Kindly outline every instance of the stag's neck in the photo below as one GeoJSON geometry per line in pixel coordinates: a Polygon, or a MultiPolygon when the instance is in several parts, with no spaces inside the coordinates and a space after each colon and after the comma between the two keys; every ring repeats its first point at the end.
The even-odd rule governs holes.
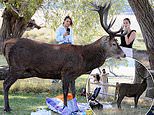
{"type": "Polygon", "coordinates": [[[91,44],[84,46],[84,48],[83,55],[85,64],[84,65],[86,69],[86,71],[90,71],[96,68],[101,66],[105,61],[105,60],[107,57],[105,49],[102,48],[102,45],[101,45],[99,40],[97,40],[97,41],[91,44]]]}
{"type": "Polygon", "coordinates": [[[146,89],[147,85],[147,83],[146,79],[144,79],[141,84],[141,87],[144,89],[146,89]]]}

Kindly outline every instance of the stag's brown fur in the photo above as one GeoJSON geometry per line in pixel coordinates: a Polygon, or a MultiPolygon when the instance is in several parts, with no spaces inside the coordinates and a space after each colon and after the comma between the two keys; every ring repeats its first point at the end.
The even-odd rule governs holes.
{"type": "MultiPolygon", "coordinates": [[[[52,45],[50,44],[37,42],[32,40],[23,38],[18,40],[14,39],[5,42],[4,49],[4,54],[6,58],[10,68],[10,74],[8,78],[4,81],[4,87],[5,107],[6,111],[10,108],[8,102],[8,91],[11,86],[17,79],[21,79],[26,78],[21,75],[22,76],[16,76],[16,72],[21,73],[25,72],[30,73],[36,76],[32,76],[47,79],[61,79],[63,83],[63,88],[64,98],[67,96],[68,92],[68,87],[70,86],[73,94],[75,98],[75,79],[79,76],[97,67],[101,66],[104,62],[106,58],[114,56],[116,57],[120,57],[120,56],[124,57],[124,54],[118,45],[116,40],[114,38],[112,39],[109,38],[111,37],[105,36],[95,42],[91,44],[83,46],[81,45],[52,45]]],[[[67,105],[67,101],[65,98],[64,104],[67,105]]]]}
{"type": "MultiPolygon", "coordinates": [[[[83,46],[81,45],[75,46],[77,45],[53,45],[44,43],[40,43],[32,40],[26,39],[23,38],[18,40],[12,39],[6,42],[5,43],[5,54],[3,54],[7,57],[8,65],[14,69],[17,69],[21,71],[34,72],[41,74],[42,72],[46,77],[43,78],[57,79],[61,79],[61,77],[57,77],[62,74],[66,73],[71,70],[74,75],[77,76],[87,72],[97,67],[102,65],[104,63],[105,59],[111,55],[107,48],[108,48],[107,43],[105,48],[101,46],[106,44],[104,43],[109,41],[106,38],[102,44],[103,39],[100,39],[93,43],[92,44],[83,46]],[[75,72],[78,71],[77,73],[75,72]]],[[[121,54],[121,49],[118,49],[120,50],[114,53],[117,53],[117,56],[123,55],[123,51],[121,54]]]]}
{"type": "Polygon", "coordinates": [[[118,95],[117,104],[118,108],[121,108],[121,103],[123,99],[125,96],[128,97],[134,97],[135,108],[137,108],[138,100],[143,93],[146,89],[147,87],[147,83],[145,78],[142,82],[142,83],[129,84],[127,83],[119,83],[121,84],[117,83],[116,85],[115,96],[115,100],[116,98],[117,93],[118,95]]]}
{"type": "Polygon", "coordinates": [[[75,74],[82,74],[94,68],[94,67],[91,66],[97,66],[101,65],[106,57],[104,49],[99,49],[100,45],[98,41],[93,44],[85,46],[65,45],[52,45],[44,43],[40,43],[32,40],[26,39],[20,39],[18,40],[12,39],[6,42],[5,43],[5,51],[4,49],[5,54],[3,54],[7,57],[8,65],[14,69],[17,69],[21,71],[35,72],[40,74],[41,73],[45,73],[43,74],[47,76],[47,78],[57,79],[61,79],[61,77],[57,78],[59,76],[64,73],[71,69],[72,73],[74,70],[79,72],[75,74]],[[96,63],[93,65],[94,61],[96,63]],[[55,76],[55,74],[58,75],[58,76],[55,76]],[[54,75],[51,74],[55,73],[54,74],[54,75]],[[98,58],[101,57],[100,59],[98,58]]]}
{"type": "Polygon", "coordinates": [[[95,4],[91,5],[94,7],[99,14],[102,27],[104,28],[107,33],[109,33],[109,36],[104,36],[95,42],[91,44],[83,46],[81,45],[52,45],[44,43],[40,43],[32,40],[26,39],[19,39],[17,40],[13,39],[6,42],[5,41],[4,48],[4,54],[6,58],[9,65],[9,75],[4,81],[4,101],[5,106],[4,110],[9,111],[10,111],[9,103],[8,98],[8,93],[9,89],[14,82],[18,79],[28,78],[21,75],[25,72],[32,74],[28,77],[37,77],[47,79],[60,79],[62,80],[64,99],[64,105],[67,106],[67,96],[69,87],[70,87],[72,91],[73,97],[75,97],[75,79],[79,76],[90,71],[95,68],[101,66],[108,57],[125,57],[125,55],[117,43],[117,42],[114,37],[123,35],[125,34],[118,34],[122,29],[122,28],[118,31],[113,33],[110,29],[112,26],[114,22],[110,21],[110,26],[107,27],[107,20],[105,20],[105,26],[103,22],[103,19],[107,19],[107,16],[110,5],[98,6],[95,4]],[[22,74],[20,75],[22,76],[16,74],[17,72],[22,74]]]}

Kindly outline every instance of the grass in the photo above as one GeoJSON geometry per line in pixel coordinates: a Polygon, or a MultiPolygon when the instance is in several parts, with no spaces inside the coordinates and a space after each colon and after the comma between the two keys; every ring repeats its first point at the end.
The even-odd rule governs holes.
{"type": "MultiPolygon", "coordinates": [[[[13,110],[11,113],[4,113],[3,110],[3,106],[4,106],[2,90],[3,90],[3,81],[0,81],[0,115],[28,115],[33,111],[34,111],[38,108],[47,108],[45,101],[46,97],[54,97],[60,94],[62,94],[62,88],[61,83],[56,83],[52,84],[50,80],[41,79],[37,78],[28,78],[30,79],[19,80],[13,84],[9,92],[10,104],[10,105],[13,110]]],[[[80,96],[81,88],[85,87],[86,85],[86,80],[88,76],[87,75],[83,75],[77,79],[76,82],[76,89],[77,95],[76,95],[78,102],[86,103],[86,98],[80,96]]],[[[7,63],[5,59],[1,54],[0,56],[0,65],[7,65],[7,63]]]]}
{"type": "Polygon", "coordinates": [[[114,108],[114,109],[107,110],[109,109],[105,110],[101,110],[103,111],[98,110],[94,110],[95,114],[98,115],[145,115],[146,113],[144,109],[142,108],[138,109],[130,108],[126,108],[121,110],[117,109],[114,108]]]}
{"type": "MultiPolygon", "coordinates": [[[[10,99],[10,106],[12,107],[13,111],[11,113],[7,113],[7,114],[5,112],[6,115],[26,115],[30,114],[32,110],[33,111],[36,110],[38,108],[42,107],[46,107],[45,100],[46,96],[51,96],[48,94],[41,94],[25,93],[14,93],[16,94],[11,94],[9,95],[10,99]]],[[[2,115],[3,113],[4,115],[3,109],[3,95],[0,95],[0,114],[2,115]]]]}
{"type": "MultiPolygon", "coordinates": [[[[99,97],[97,97],[97,100],[101,103],[103,104],[107,103],[112,105],[112,108],[110,108],[102,110],[95,109],[94,111],[96,114],[97,115],[103,115],[101,114],[106,115],[145,115],[147,113],[151,106],[153,101],[154,100],[145,98],[145,95],[146,91],[142,94],[139,100],[138,104],[138,108],[136,110],[134,107],[134,98],[127,97],[126,96],[123,100],[121,104],[122,110],[118,110],[117,107],[116,100],[115,102],[114,97],[115,87],[110,87],[112,86],[108,87],[108,94],[112,95],[107,97],[108,98],[103,99],[99,97]]],[[[128,77],[114,77],[110,76],[108,77],[109,79],[109,84],[111,85],[115,85],[116,83],[117,82],[121,82],[132,83],[132,76],[128,77]]],[[[99,87],[98,86],[94,84],[90,84],[90,92],[94,92],[92,91],[97,87],[95,86],[99,87]]]]}
{"type": "Polygon", "coordinates": [[[37,40],[43,42],[51,43],[55,41],[54,37],[55,39],[55,33],[52,29],[46,28],[40,28],[42,29],[37,30],[39,29],[35,29],[28,31],[26,31],[23,35],[23,37],[37,40]]]}
{"type": "Polygon", "coordinates": [[[145,42],[144,41],[142,37],[138,37],[140,38],[136,38],[135,42],[134,40],[133,48],[139,50],[146,50],[145,42]]]}
{"type": "MultiPolygon", "coordinates": [[[[109,102],[112,106],[112,108],[110,108],[102,110],[94,109],[94,113],[97,115],[145,115],[149,110],[152,104],[152,98],[151,100],[147,100],[144,98],[140,98],[138,103],[138,107],[136,110],[134,107],[134,98],[130,98],[126,97],[124,98],[121,104],[122,110],[117,109],[117,106],[116,101],[115,101],[113,96],[110,96],[105,99],[103,99],[97,98],[98,101],[103,104],[104,102],[104,104],[107,103],[109,104],[109,102]]],[[[109,92],[112,92],[113,94],[114,90],[115,89],[110,89],[109,87],[109,92]]]]}
{"type": "MultiPolygon", "coordinates": [[[[11,113],[5,113],[5,115],[29,115],[32,111],[36,111],[37,108],[43,108],[47,109],[47,106],[45,102],[46,97],[52,97],[56,96],[56,94],[42,93],[38,94],[30,93],[14,93],[9,95],[10,99],[10,105],[12,108],[12,109],[11,113]]],[[[4,114],[3,109],[3,95],[0,95],[0,115],[3,115],[4,114]]],[[[86,99],[84,98],[81,99],[81,97],[77,95],[78,102],[82,102],[86,99]]],[[[51,112],[54,114],[57,114],[53,112],[51,112]]]]}
{"type": "MultiPolygon", "coordinates": [[[[2,114],[3,115],[28,115],[33,111],[34,111],[38,108],[47,108],[45,101],[46,97],[54,97],[60,94],[62,94],[62,90],[61,83],[53,84],[52,84],[50,80],[46,80],[37,78],[28,78],[30,79],[19,80],[13,85],[12,86],[10,90],[10,96],[9,94],[10,100],[10,106],[12,107],[13,111],[10,113],[4,113],[3,110],[4,101],[3,103],[2,85],[2,81],[0,81],[0,115],[2,114]]],[[[115,115],[123,115],[127,114],[130,115],[134,114],[139,115],[145,114],[150,107],[150,104],[149,106],[145,106],[143,105],[147,105],[152,102],[149,102],[148,104],[144,101],[140,101],[139,104],[144,106],[139,106],[139,109],[135,109],[130,107],[133,105],[134,105],[133,99],[129,99],[127,98],[123,100],[122,104],[123,110],[120,111],[116,109],[116,104],[112,104],[114,108],[101,111],[95,110],[96,114],[99,115],[100,113],[104,115],[108,114],[115,115]]],[[[84,75],[80,77],[76,80],[77,98],[79,103],[80,102],[86,102],[86,98],[79,95],[81,90],[81,88],[85,87],[86,83],[87,75],[84,75]]],[[[111,84],[115,84],[116,81],[120,82],[121,81],[126,81],[131,80],[129,76],[129,80],[127,77],[120,77],[119,79],[114,77],[109,77],[109,82],[110,80],[111,84]]],[[[0,65],[5,65],[7,64],[3,56],[0,56],[0,65]]],[[[113,94],[115,89],[116,88],[110,88],[109,91],[109,93],[113,94]]],[[[110,97],[109,99],[104,102],[114,102],[113,99],[113,97],[110,97]]],[[[53,113],[51,114],[55,114],[57,113],[53,113]]]]}
{"type": "MultiPolygon", "coordinates": [[[[2,80],[0,83],[0,91],[1,89],[0,96],[0,115],[28,115],[33,111],[34,111],[38,108],[47,108],[45,101],[46,97],[54,97],[60,94],[62,94],[62,90],[61,83],[56,83],[52,84],[51,81],[52,80],[47,80],[36,78],[29,78],[31,79],[19,80],[11,87],[9,96],[10,98],[10,106],[12,107],[13,111],[10,113],[4,113],[3,110],[4,101],[3,103],[2,85],[2,80]]],[[[77,98],[78,102],[86,103],[86,99],[85,97],[81,97],[80,94],[81,88],[85,87],[87,75],[83,75],[76,80],[76,84],[77,98]]]]}
{"type": "MultiPolygon", "coordinates": [[[[50,80],[46,80],[35,78],[30,78],[32,79],[18,80],[11,88],[10,93],[9,98],[10,96],[10,106],[12,107],[13,111],[10,113],[4,113],[3,110],[3,106],[2,81],[0,81],[0,115],[29,115],[30,113],[38,108],[44,107],[47,108],[45,101],[45,98],[48,97],[53,97],[58,95],[62,93],[62,91],[61,84],[51,84],[50,80]]],[[[52,30],[43,28],[44,29],[37,30],[35,29],[24,34],[24,37],[28,37],[34,39],[36,39],[40,41],[52,43],[54,41],[55,35],[54,37],[54,33],[52,30]]],[[[80,97],[79,93],[80,93],[82,87],[85,87],[85,84],[87,76],[85,75],[77,79],[76,82],[77,96],[78,102],[86,102],[86,100],[84,97],[80,97]]],[[[132,109],[133,108],[123,109],[125,110],[119,112],[118,110],[114,109],[111,110],[101,111],[101,115],[103,111],[103,113],[104,115],[107,114],[116,115],[114,114],[122,115],[129,114],[129,113],[132,109]]],[[[134,43],[134,48],[142,50],[146,49],[145,46],[145,44],[142,37],[139,34],[138,36],[134,43]]],[[[0,65],[7,65],[7,63],[4,57],[5,56],[0,55],[0,65]]],[[[140,109],[141,112],[137,112],[139,114],[141,113],[143,109],[140,109]]],[[[136,112],[135,112],[131,113],[132,114],[136,114],[136,112]]],[[[100,111],[95,114],[98,114],[99,115],[100,111]]],[[[78,44],[77,42],[79,41],[76,41],[77,45],[78,44]]],[[[133,111],[135,111],[134,108],[133,111]]],[[[56,113],[51,113],[54,114],[56,113]]]]}
{"type": "Polygon", "coordinates": [[[7,63],[4,56],[2,55],[0,55],[0,66],[4,66],[8,64],[7,63]]]}

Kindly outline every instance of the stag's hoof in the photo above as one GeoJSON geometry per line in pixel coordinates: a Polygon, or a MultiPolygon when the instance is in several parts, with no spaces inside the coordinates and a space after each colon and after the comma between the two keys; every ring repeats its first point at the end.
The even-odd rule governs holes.
{"type": "Polygon", "coordinates": [[[71,115],[71,111],[69,110],[67,106],[64,106],[63,110],[61,114],[64,115],[71,115]]]}
{"type": "Polygon", "coordinates": [[[122,108],[118,108],[118,111],[122,111],[123,109],[122,108]]]}
{"type": "Polygon", "coordinates": [[[75,112],[79,111],[79,108],[77,104],[77,100],[78,99],[74,98],[72,100],[72,111],[75,112]]]}
{"type": "Polygon", "coordinates": [[[10,112],[12,110],[9,106],[8,108],[4,108],[5,113],[6,112],[10,112]]]}

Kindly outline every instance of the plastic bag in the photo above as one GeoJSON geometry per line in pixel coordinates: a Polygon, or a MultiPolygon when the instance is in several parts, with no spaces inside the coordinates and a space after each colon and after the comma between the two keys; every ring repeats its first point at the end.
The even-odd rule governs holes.
{"type": "Polygon", "coordinates": [[[51,115],[51,111],[48,111],[44,109],[37,109],[37,111],[35,112],[31,112],[31,115],[51,115]]]}

